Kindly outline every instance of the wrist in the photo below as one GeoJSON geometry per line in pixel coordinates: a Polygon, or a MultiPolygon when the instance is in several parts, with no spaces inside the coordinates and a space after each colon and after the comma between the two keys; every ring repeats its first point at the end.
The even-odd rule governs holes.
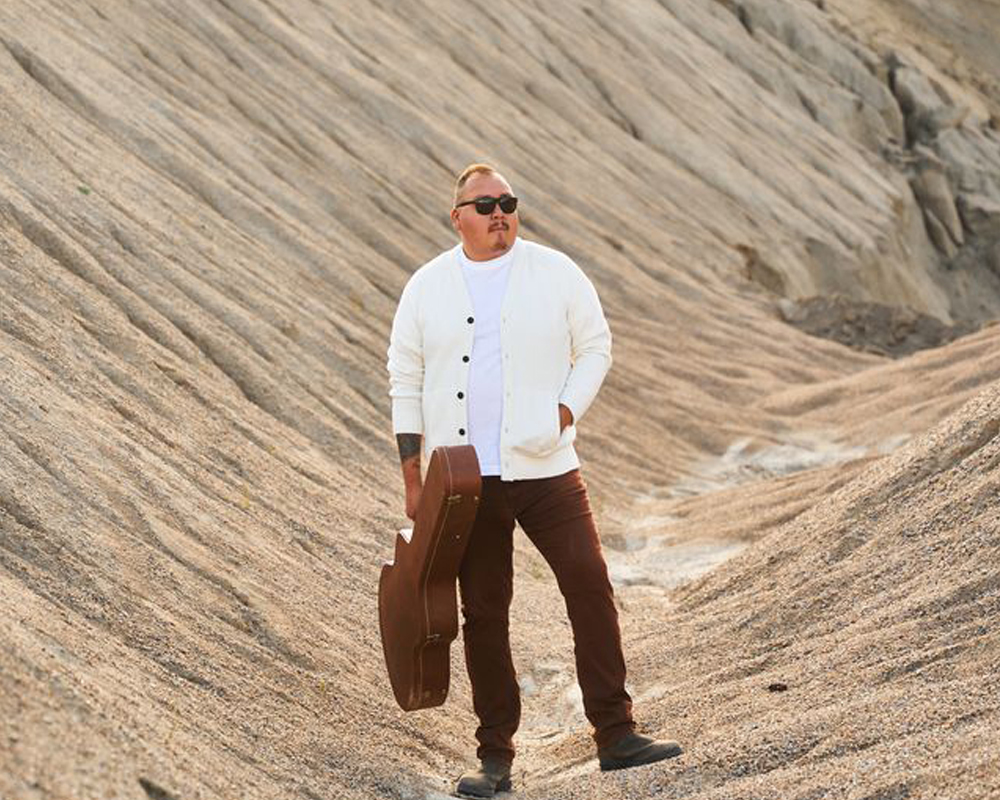
{"type": "Polygon", "coordinates": [[[419,459],[414,458],[402,464],[402,472],[405,486],[407,490],[418,489],[422,486],[422,479],[419,459]]]}

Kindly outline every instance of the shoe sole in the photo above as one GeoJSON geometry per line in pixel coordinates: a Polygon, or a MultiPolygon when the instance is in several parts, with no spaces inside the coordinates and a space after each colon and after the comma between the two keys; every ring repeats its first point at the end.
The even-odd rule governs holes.
{"type": "Polygon", "coordinates": [[[611,771],[646,765],[654,763],[681,755],[684,751],[679,746],[667,750],[663,753],[651,758],[647,757],[643,758],[641,751],[632,757],[627,759],[617,759],[603,758],[599,759],[599,763],[601,771],[611,771]]]}
{"type": "Polygon", "coordinates": [[[474,800],[483,800],[493,797],[498,792],[509,792],[512,788],[512,782],[509,778],[498,783],[493,793],[489,794],[482,794],[464,791],[459,788],[453,796],[461,798],[471,798],[474,800]]]}

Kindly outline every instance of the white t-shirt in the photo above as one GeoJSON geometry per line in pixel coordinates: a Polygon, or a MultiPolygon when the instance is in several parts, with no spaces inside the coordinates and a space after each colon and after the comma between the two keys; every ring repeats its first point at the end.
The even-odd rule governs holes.
{"type": "Polygon", "coordinates": [[[462,273],[472,301],[475,319],[474,336],[466,395],[469,441],[475,448],[482,475],[501,475],[500,437],[503,408],[503,383],[500,333],[501,309],[508,282],[513,256],[512,249],[502,256],[488,261],[471,261],[460,251],[459,258],[462,268],[462,273]]]}

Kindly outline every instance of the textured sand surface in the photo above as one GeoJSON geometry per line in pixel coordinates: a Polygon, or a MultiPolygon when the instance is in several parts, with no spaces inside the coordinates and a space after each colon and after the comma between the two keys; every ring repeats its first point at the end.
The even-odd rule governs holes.
{"type": "Polygon", "coordinates": [[[452,176],[471,160],[496,160],[523,199],[522,235],[565,249],[595,280],[614,334],[615,366],[580,430],[580,451],[619,600],[635,712],[642,730],[679,739],[687,752],[675,761],[617,774],[599,774],[574,681],[570,629],[548,568],[519,536],[512,641],[525,700],[514,788],[525,798],[1000,798],[995,741],[1000,719],[1000,325],[1000,183],[995,2],[640,0],[627,3],[433,2],[4,0],[0,24],[0,798],[410,798],[437,798],[473,760],[475,724],[459,640],[453,648],[452,692],[444,708],[404,715],[395,705],[385,676],[376,618],[377,573],[405,519],[383,365],[397,295],[415,267],[454,242],[446,217],[452,176]],[[977,332],[895,360],[807,334],[786,323],[781,309],[817,295],[907,308],[977,332]]]}

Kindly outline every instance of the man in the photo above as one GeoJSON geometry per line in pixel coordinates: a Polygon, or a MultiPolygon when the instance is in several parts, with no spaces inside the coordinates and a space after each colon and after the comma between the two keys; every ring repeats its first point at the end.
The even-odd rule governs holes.
{"type": "Polygon", "coordinates": [[[593,285],[571,259],[558,251],[518,238],[517,200],[506,180],[491,166],[473,163],[457,179],[450,219],[462,242],[421,267],[404,288],[394,320],[388,353],[393,416],[405,487],[407,516],[414,518],[422,489],[421,458],[440,445],[473,444],[483,477],[481,501],[459,573],[465,656],[477,715],[480,768],[459,779],[459,795],[491,798],[495,792],[509,789],[514,735],[520,719],[520,696],[509,645],[508,614],[512,596],[512,532],[517,521],[552,568],[565,600],[575,642],[576,666],[586,715],[592,723],[601,769],[616,769],[651,763],[682,752],[675,742],[659,742],[635,733],[613,592],[573,444],[577,424],[592,402],[611,363],[609,330],[593,285]]]}

